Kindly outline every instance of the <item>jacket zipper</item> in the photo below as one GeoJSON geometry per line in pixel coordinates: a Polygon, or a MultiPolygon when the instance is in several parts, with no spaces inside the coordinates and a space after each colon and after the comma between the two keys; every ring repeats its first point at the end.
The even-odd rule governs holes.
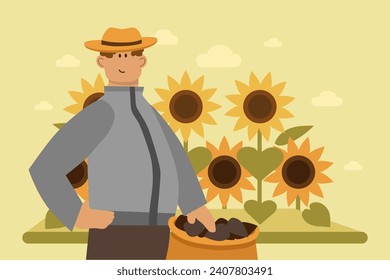
{"type": "Polygon", "coordinates": [[[152,181],[152,190],[150,206],[149,213],[149,225],[157,225],[158,208],[160,187],[161,173],[160,167],[155,147],[148,127],[144,119],[137,108],[136,103],[135,88],[131,86],[130,91],[130,104],[132,112],[139,124],[147,145],[149,153],[151,159],[153,176],[152,181]]]}

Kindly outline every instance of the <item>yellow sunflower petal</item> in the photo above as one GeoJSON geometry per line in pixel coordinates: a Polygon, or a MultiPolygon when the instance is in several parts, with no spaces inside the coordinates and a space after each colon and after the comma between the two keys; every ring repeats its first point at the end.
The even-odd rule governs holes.
{"type": "Polygon", "coordinates": [[[235,80],[237,81],[235,81],[236,85],[237,89],[238,89],[240,94],[244,96],[248,95],[251,91],[251,88],[245,84],[240,81],[235,80]]]}
{"type": "Polygon", "coordinates": [[[167,123],[171,125],[172,123],[172,126],[175,122],[177,125],[177,122],[170,113],[169,111],[167,112],[162,112],[161,116],[165,119],[163,120],[166,120],[167,123]]]}
{"type": "MultiPolygon", "coordinates": [[[[243,178],[247,178],[252,177],[252,174],[246,169],[242,166],[241,167],[241,177],[243,178]]],[[[235,158],[237,161],[237,152],[235,158]]]]}
{"type": "Polygon", "coordinates": [[[300,151],[305,154],[309,154],[310,152],[310,143],[309,138],[306,138],[302,144],[300,148],[300,151]]]}
{"type": "Polygon", "coordinates": [[[247,179],[246,178],[242,178],[240,181],[240,188],[247,190],[255,190],[255,188],[251,182],[247,179]]]}
{"type": "MultiPolygon", "coordinates": [[[[283,158],[285,161],[288,155],[288,153],[284,150],[278,147],[276,148],[278,149],[282,152],[283,156],[283,158]]],[[[278,168],[282,166],[280,164],[278,168]]]]}
{"type": "Polygon", "coordinates": [[[208,112],[214,111],[222,107],[220,106],[222,105],[217,104],[213,102],[208,101],[208,102],[204,104],[206,108],[204,109],[208,112]]]}
{"type": "Polygon", "coordinates": [[[290,138],[288,140],[288,148],[287,146],[288,153],[293,155],[297,153],[299,152],[297,151],[299,151],[297,146],[295,142],[290,138]]]}
{"type": "Polygon", "coordinates": [[[277,172],[273,172],[264,179],[265,182],[276,183],[280,182],[282,179],[279,173],[277,172]]]}
{"type": "Polygon", "coordinates": [[[199,77],[194,83],[193,83],[191,87],[192,89],[193,90],[198,93],[202,91],[203,86],[204,82],[204,76],[199,77]]]}
{"type": "Polygon", "coordinates": [[[84,79],[81,79],[81,82],[83,93],[89,96],[90,94],[94,92],[94,89],[90,83],[84,79]]]}
{"type": "Polygon", "coordinates": [[[203,99],[207,101],[208,100],[213,96],[217,89],[215,88],[211,88],[203,90],[202,90],[200,94],[200,95],[203,99]]]}
{"type": "Polygon", "coordinates": [[[322,197],[323,197],[323,193],[319,185],[317,184],[313,184],[310,188],[310,192],[317,196],[322,197]]]}
{"type": "Polygon", "coordinates": [[[229,199],[230,193],[223,190],[221,190],[219,194],[219,196],[222,206],[225,207],[227,206],[227,203],[229,199]]]}
{"type": "Polygon", "coordinates": [[[309,191],[305,190],[306,191],[301,191],[299,194],[299,196],[302,202],[307,206],[308,206],[309,200],[309,191]]]}
{"type": "Polygon", "coordinates": [[[279,131],[282,131],[280,132],[284,131],[284,128],[282,122],[281,123],[280,119],[276,118],[274,118],[270,124],[271,126],[279,131]]]}
{"type": "Polygon", "coordinates": [[[181,127],[181,133],[184,141],[188,141],[190,133],[191,133],[191,128],[187,126],[183,126],[185,127],[181,127]]]}
{"type": "Polygon", "coordinates": [[[101,75],[99,74],[95,80],[94,87],[95,91],[100,92],[104,92],[104,81],[101,75]]]}
{"type": "Polygon", "coordinates": [[[199,122],[194,122],[192,126],[192,128],[199,136],[204,137],[204,131],[203,127],[202,122],[201,122],[197,121],[199,122]]]}
{"type": "Polygon", "coordinates": [[[272,87],[270,91],[274,96],[279,96],[282,92],[283,91],[286,84],[286,82],[282,82],[272,87]]]}
{"type": "Polygon", "coordinates": [[[256,75],[252,72],[250,74],[249,83],[249,87],[252,89],[258,89],[260,87],[260,83],[256,75]]]}
{"type": "Polygon", "coordinates": [[[69,95],[73,98],[72,99],[78,103],[84,103],[85,98],[86,98],[84,94],[82,92],[72,91],[68,91],[69,95]]]}
{"type": "MultiPolygon", "coordinates": [[[[179,132],[181,130],[179,126],[177,124],[175,127],[174,123],[172,123],[170,124],[171,128],[175,134],[179,132]]],[[[185,141],[189,140],[187,138],[187,140],[183,139],[185,141]]]]}
{"type": "Polygon", "coordinates": [[[74,104],[69,106],[65,108],[64,109],[64,110],[70,113],[75,114],[79,113],[82,109],[81,105],[79,104],[74,104]]]}
{"type": "Polygon", "coordinates": [[[292,203],[293,202],[294,202],[297,196],[297,192],[295,191],[290,190],[288,191],[287,192],[287,202],[289,207],[292,203]]]}
{"type": "Polygon", "coordinates": [[[316,181],[319,183],[330,183],[334,181],[331,179],[326,175],[322,173],[318,173],[320,174],[316,175],[316,181]]]}
{"type": "Polygon", "coordinates": [[[88,195],[89,191],[87,190],[89,190],[88,185],[88,181],[86,181],[82,186],[77,188],[76,190],[75,188],[76,193],[84,200],[88,200],[88,195]]]}
{"type": "Polygon", "coordinates": [[[324,161],[319,161],[316,166],[317,166],[317,170],[319,171],[323,171],[330,167],[330,166],[334,164],[332,162],[324,161]]]}
{"type": "Polygon", "coordinates": [[[283,107],[284,106],[290,103],[295,99],[294,97],[286,96],[279,96],[278,98],[278,102],[279,106],[283,107]]]}
{"type": "Polygon", "coordinates": [[[278,184],[274,191],[273,196],[274,197],[282,194],[286,192],[287,190],[286,185],[282,182],[278,184]]]}
{"type": "Polygon", "coordinates": [[[174,119],[170,113],[165,112],[164,111],[161,115],[164,120],[170,125],[171,129],[175,132],[177,132],[179,128],[179,124],[174,119]]]}
{"type": "Polygon", "coordinates": [[[236,95],[228,95],[225,97],[234,104],[237,105],[241,103],[242,103],[243,98],[241,97],[243,96],[239,95],[235,94],[236,95]]]}
{"type": "Polygon", "coordinates": [[[248,137],[250,141],[257,133],[258,132],[258,128],[253,126],[248,126],[248,137]]]}
{"type": "Polygon", "coordinates": [[[236,123],[234,129],[234,131],[239,130],[247,126],[248,126],[248,122],[245,118],[241,117],[240,117],[236,123]]]}
{"type": "Polygon", "coordinates": [[[191,86],[191,82],[188,74],[186,70],[183,74],[180,84],[183,88],[190,88],[191,86]]]}
{"type": "Polygon", "coordinates": [[[176,93],[180,87],[179,83],[176,80],[169,76],[167,76],[168,86],[171,92],[176,93]]]}
{"type": "Polygon", "coordinates": [[[177,133],[178,132],[180,128],[176,123],[176,126],[174,122],[165,121],[169,124],[170,124],[170,126],[173,132],[177,133]]]}
{"type": "Polygon", "coordinates": [[[262,81],[260,86],[261,88],[270,92],[272,87],[272,76],[270,72],[264,77],[264,79],[262,81]]]}
{"type": "Polygon", "coordinates": [[[213,117],[208,113],[204,113],[206,114],[203,114],[202,118],[202,122],[206,124],[210,124],[213,125],[217,124],[213,117]]]}
{"type": "Polygon", "coordinates": [[[225,136],[224,136],[222,140],[221,141],[219,148],[219,152],[223,154],[228,154],[230,152],[230,148],[227,140],[225,136]]]}
{"type": "Polygon", "coordinates": [[[266,126],[264,126],[260,128],[262,134],[264,138],[268,141],[270,136],[270,126],[268,125],[266,126]]]}
{"type": "Polygon", "coordinates": [[[238,201],[242,203],[243,201],[242,193],[240,187],[233,187],[235,188],[231,191],[231,195],[238,201]]]}
{"type": "Polygon", "coordinates": [[[208,188],[210,184],[207,183],[211,181],[209,180],[208,175],[208,168],[204,168],[204,169],[200,171],[197,175],[202,178],[199,182],[200,186],[201,184],[202,189],[204,189],[208,188]]]}
{"type": "Polygon", "coordinates": [[[207,149],[211,152],[212,156],[212,158],[213,158],[217,157],[218,153],[219,153],[217,148],[213,145],[210,142],[206,141],[206,145],[207,149]]]}
{"type": "Polygon", "coordinates": [[[160,97],[166,102],[169,102],[170,98],[172,95],[171,91],[165,89],[159,88],[155,88],[155,90],[160,97]]]}
{"type": "Polygon", "coordinates": [[[236,156],[238,152],[242,147],[243,146],[243,142],[242,141],[238,143],[231,149],[231,154],[236,157],[236,156]]]}
{"type": "Polygon", "coordinates": [[[278,112],[278,117],[281,118],[290,118],[294,117],[294,115],[284,108],[280,108],[278,112]]]}
{"type": "Polygon", "coordinates": [[[162,101],[163,102],[160,102],[153,104],[153,107],[158,111],[162,112],[166,112],[167,110],[167,103],[162,101]]]}
{"type": "Polygon", "coordinates": [[[325,147],[319,147],[321,148],[317,148],[317,149],[312,151],[310,154],[311,158],[315,161],[318,161],[320,158],[323,152],[324,148],[325,147]]]}
{"type": "Polygon", "coordinates": [[[218,190],[217,192],[216,188],[212,188],[212,187],[208,189],[206,198],[207,202],[208,202],[212,200],[218,195],[218,190]]]}
{"type": "MultiPolygon", "coordinates": [[[[242,110],[243,109],[241,109],[237,106],[235,106],[235,107],[231,109],[227,112],[226,111],[225,115],[233,117],[237,117],[241,116],[242,110]]],[[[243,118],[242,116],[241,118],[243,118]]]]}

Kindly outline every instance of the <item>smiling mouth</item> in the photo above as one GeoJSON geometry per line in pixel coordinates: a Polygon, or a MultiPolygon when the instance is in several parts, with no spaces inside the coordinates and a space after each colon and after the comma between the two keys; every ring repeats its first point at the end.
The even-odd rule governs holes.
{"type": "Polygon", "coordinates": [[[119,68],[119,72],[121,73],[125,73],[125,71],[121,71],[119,68]]]}

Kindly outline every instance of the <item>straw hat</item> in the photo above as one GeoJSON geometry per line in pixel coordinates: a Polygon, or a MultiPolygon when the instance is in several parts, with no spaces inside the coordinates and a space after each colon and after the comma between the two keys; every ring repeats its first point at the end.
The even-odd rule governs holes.
{"type": "Polygon", "coordinates": [[[84,43],[85,47],[91,50],[95,51],[112,53],[121,52],[140,50],[149,47],[153,45],[157,42],[157,38],[153,37],[142,37],[139,31],[135,28],[128,28],[122,29],[110,27],[104,33],[101,40],[94,40],[88,41],[84,43]]]}

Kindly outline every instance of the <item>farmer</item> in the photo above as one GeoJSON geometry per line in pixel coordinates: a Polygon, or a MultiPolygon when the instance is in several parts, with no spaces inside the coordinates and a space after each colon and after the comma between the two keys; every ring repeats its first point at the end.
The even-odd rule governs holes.
{"type": "Polygon", "coordinates": [[[84,109],[70,120],[49,142],[30,168],[32,178],[42,198],[49,208],[70,231],[75,227],[89,229],[87,259],[165,259],[168,246],[169,234],[168,219],[175,214],[178,205],[191,224],[198,220],[211,232],[216,231],[213,217],[205,206],[206,202],[194,171],[180,142],[165,121],[143,97],[144,88],[139,86],[139,78],[147,60],[142,51],[158,41],[153,37],[142,37],[138,30],[134,28],[119,29],[110,27],[103,35],[101,40],[86,41],[85,45],[88,49],[99,52],[97,63],[105,72],[108,82],[102,98],[84,109]],[[89,200],[82,203],[69,182],[66,175],[88,157],[89,200]]]}

